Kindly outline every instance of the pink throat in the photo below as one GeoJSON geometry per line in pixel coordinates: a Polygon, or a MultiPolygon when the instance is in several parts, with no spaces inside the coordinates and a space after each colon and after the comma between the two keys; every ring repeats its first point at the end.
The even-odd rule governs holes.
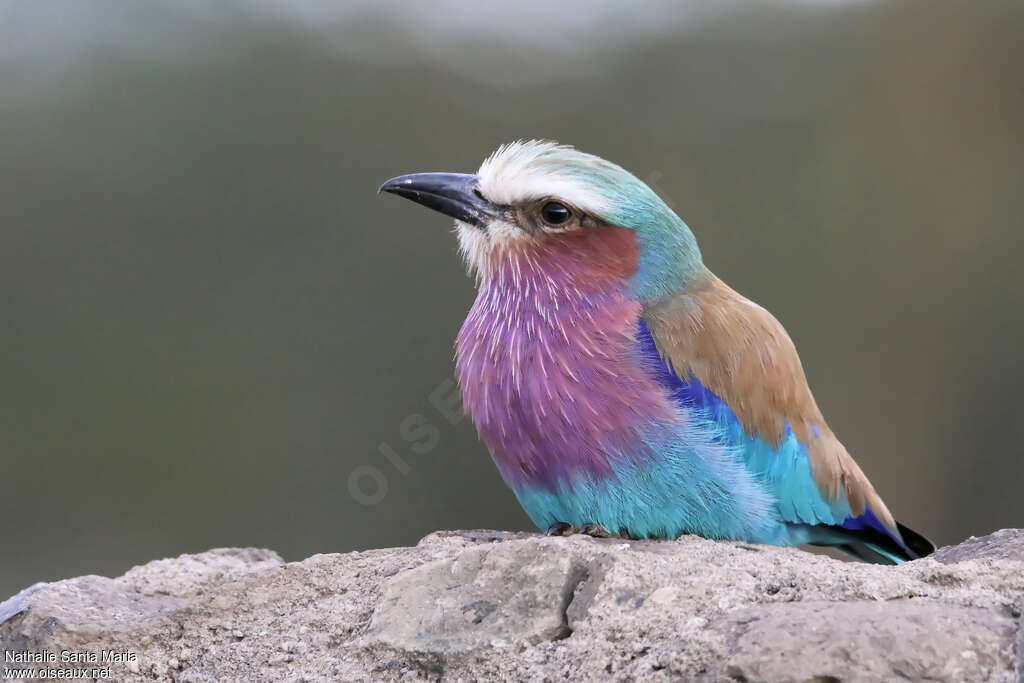
{"type": "Polygon", "coordinates": [[[635,351],[635,334],[642,305],[628,297],[626,287],[636,268],[638,251],[633,230],[603,227],[557,236],[491,254],[492,264],[457,339],[456,370],[465,406],[504,478],[512,487],[569,485],[575,476],[598,478],[612,475],[615,457],[622,457],[637,425],[670,418],[671,410],[663,393],[646,374],[635,351]]]}

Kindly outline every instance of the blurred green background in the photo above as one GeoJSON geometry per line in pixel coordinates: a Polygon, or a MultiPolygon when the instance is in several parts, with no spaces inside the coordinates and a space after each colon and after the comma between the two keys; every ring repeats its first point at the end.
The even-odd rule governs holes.
{"type": "Polygon", "coordinates": [[[2,465],[0,598],[34,582],[88,573],[119,574],[135,563],[216,546],[265,545],[294,560],[316,553],[412,543],[435,528],[531,528],[466,421],[453,426],[431,405],[430,394],[452,374],[452,341],[474,295],[445,218],[374,190],[388,176],[423,170],[472,171],[498,143],[522,137],[554,138],[614,160],[650,182],[694,229],[713,271],[775,313],[794,337],[822,410],[898,516],[943,544],[1024,522],[1022,405],[1024,152],[1024,4],[1017,2],[722,2],[414,3],[157,0],[0,0],[0,461],[2,465]],[[417,414],[437,428],[438,447],[419,454],[401,437],[408,416],[417,414]],[[353,470],[364,495],[362,504],[349,490],[353,470]]]}

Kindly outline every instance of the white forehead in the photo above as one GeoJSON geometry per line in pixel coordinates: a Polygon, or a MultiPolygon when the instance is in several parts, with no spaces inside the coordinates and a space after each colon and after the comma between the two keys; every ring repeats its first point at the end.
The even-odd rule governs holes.
{"type": "Polygon", "coordinates": [[[546,198],[556,198],[567,202],[588,213],[601,214],[609,208],[609,200],[599,193],[593,183],[573,171],[591,164],[607,163],[596,157],[579,152],[571,147],[553,142],[532,140],[514,142],[502,146],[485,160],[478,171],[480,192],[487,200],[502,205],[511,205],[546,198]]]}

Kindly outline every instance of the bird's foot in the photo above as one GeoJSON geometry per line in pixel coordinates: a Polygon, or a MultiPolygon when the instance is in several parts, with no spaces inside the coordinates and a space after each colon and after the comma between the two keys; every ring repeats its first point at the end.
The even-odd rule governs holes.
{"type": "Polygon", "coordinates": [[[581,526],[578,526],[563,522],[555,522],[546,530],[545,535],[550,536],[559,536],[564,537],[576,534],[581,534],[596,538],[609,538],[620,537],[616,534],[612,534],[601,525],[596,523],[586,523],[581,526]]]}
{"type": "Polygon", "coordinates": [[[545,532],[545,536],[569,536],[578,532],[580,528],[574,525],[563,522],[554,522],[545,532]]]}
{"type": "Polygon", "coordinates": [[[618,536],[611,533],[602,526],[602,525],[594,523],[586,523],[579,528],[579,533],[595,538],[610,538],[618,536]]]}

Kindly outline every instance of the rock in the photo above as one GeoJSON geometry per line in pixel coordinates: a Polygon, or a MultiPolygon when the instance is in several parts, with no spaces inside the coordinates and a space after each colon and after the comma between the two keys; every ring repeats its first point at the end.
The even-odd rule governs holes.
{"type": "Polygon", "coordinates": [[[908,604],[885,602],[856,602],[841,604],[818,601],[756,607],[730,615],[729,621],[738,627],[735,651],[730,658],[728,673],[743,680],[885,680],[889,679],[966,681],[973,680],[997,680],[1014,658],[1013,649],[1018,623],[1008,612],[914,600],[908,604]]]}
{"type": "Polygon", "coordinates": [[[972,537],[959,545],[940,548],[933,555],[934,559],[944,563],[955,563],[967,559],[1007,559],[1020,561],[1024,556],[1024,536],[1019,529],[1005,529],[980,538],[972,537]]]}
{"type": "Polygon", "coordinates": [[[550,556],[551,545],[532,544],[526,547],[506,546],[471,547],[453,557],[431,562],[397,575],[387,582],[370,624],[368,643],[382,643],[409,650],[439,649],[448,652],[463,652],[482,647],[505,647],[517,641],[534,643],[562,639],[570,634],[567,611],[576,589],[587,575],[587,565],[572,554],[550,556]]]}
{"type": "Polygon", "coordinates": [[[833,681],[845,680],[1023,681],[1024,530],[1008,530],[938,551],[934,557],[891,568],[851,563],[794,550],[685,537],[673,542],[643,542],[483,531],[434,533],[413,547],[316,556],[289,564],[268,550],[224,549],[149,563],[115,579],[92,576],[33,586],[0,605],[0,645],[8,668],[105,668],[107,677],[123,680],[219,681],[224,680],[635,680],[833,681]]]}

